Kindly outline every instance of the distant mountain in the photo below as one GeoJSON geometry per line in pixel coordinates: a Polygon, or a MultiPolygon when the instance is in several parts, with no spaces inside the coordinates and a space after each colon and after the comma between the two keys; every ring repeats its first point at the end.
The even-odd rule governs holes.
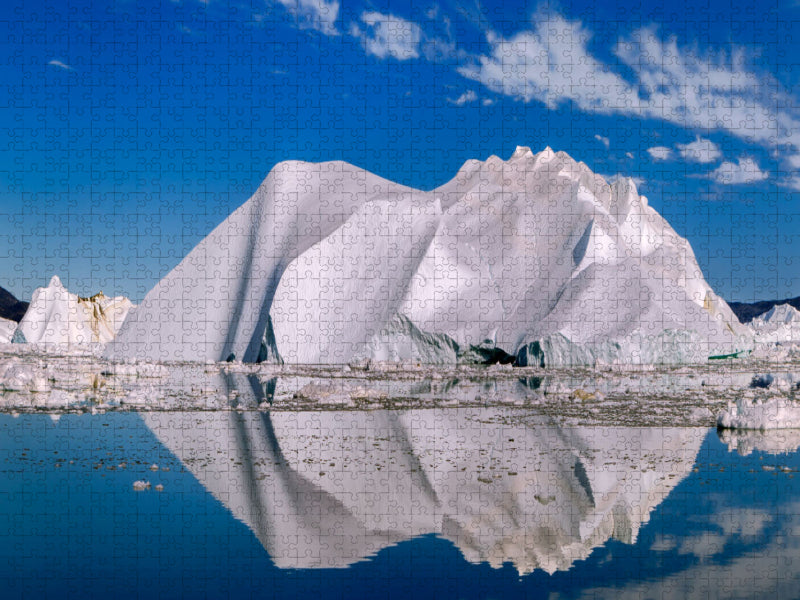
{"type": "Polygon", "coordinates": [[[28,308],[29,304],[28,302],[24,302],[19,300],[6,290],[0,287],[0,318],[9,319],[18,322],[21,320],[28,308]]]}
{"type": "Polygon", "coordinates": [[[775,306],[783,304],[788,304],[800,311],[800,296],[791,299],[777,300],[768,300],[751,303],[737,302],[729,302],[728,304],[741,323],[745,324],[750,322],[755,318],[765,313],[775,306]]]}

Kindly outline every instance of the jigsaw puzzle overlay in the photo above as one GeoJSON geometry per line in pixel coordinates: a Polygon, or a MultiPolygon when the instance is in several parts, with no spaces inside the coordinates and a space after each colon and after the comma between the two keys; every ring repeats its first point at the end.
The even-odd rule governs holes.
{"type": "Polygon", "coordinates": [[[641,2],[572,0],[566,3],[478,0],[413,3],[322,0],[139,0],[132,2],[13,0],[0,6],[4,101],[0,103],[0,433],[0,585],[4,597],[325,598],[547,598],[800,597],[797,495],[800,491],[800,188],[799,5],[778,0],[641,2]]]}

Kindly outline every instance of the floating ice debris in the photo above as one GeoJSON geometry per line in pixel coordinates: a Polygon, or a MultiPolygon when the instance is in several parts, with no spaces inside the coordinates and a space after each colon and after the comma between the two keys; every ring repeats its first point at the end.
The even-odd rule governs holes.
{"type": "Polygon", "coordinates": [[[753,335],[706,283],[688,242],[679,236],[637,191],[632,179],[619,179],[610,185],[586,166],[548,148],[538,154],[520,147],[509,160],[467,161],[452,181],[430,192],[410,189],[343,162],[311,163],[291,161],[277,164],[255,194],[213,231],[148,293],[142,305],[131,311],[116,339],[106,347],[107,357],[122,359],[350,364],[353,369],[369,360],[450,363],[475,360],[549,366],[704,362],[711,356],[733,355],[752,346],[753,335]]]}

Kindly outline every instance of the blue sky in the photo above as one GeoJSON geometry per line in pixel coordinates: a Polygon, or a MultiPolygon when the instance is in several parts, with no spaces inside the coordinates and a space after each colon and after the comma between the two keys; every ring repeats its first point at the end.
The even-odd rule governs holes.
{"type": "Polygon", "coordinates": [[[68,1],[13,0],[0,6],[0,107],[0,284],[24,299],[56,273],[76,293],[125,294],[137,301],[221,220],[246,200],[276,163],[286,159],[321,160],[342,159],[402,183],[429,190],[449,180],[468,158],[509,157],[517,145],[564,150],[600,174],[633,176],[648,199],[692,245],[709,283],[729,301],[800,296],[800,4],[773,0],[734,2],[491,2],[339,3],[335,0],[210,0],[68,1]]]}

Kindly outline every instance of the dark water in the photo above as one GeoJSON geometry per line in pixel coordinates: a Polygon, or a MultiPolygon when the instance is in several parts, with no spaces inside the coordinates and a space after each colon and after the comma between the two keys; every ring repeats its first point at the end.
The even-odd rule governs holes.
{"type": "Polygon", "coordinates": [[[800,597],[800,461],[792,436],[755,436],[723,442],[715,430],[689,428],[565,427],[530,413],[484,409],[439,409],[433,410],[298,413],[238,412],[137,414],[0,416],[0,594],[5,598],[248,598],[533,598],[800,597]],[[134,491],[135,481],[148,481],[149,489],[134,491]]]}

